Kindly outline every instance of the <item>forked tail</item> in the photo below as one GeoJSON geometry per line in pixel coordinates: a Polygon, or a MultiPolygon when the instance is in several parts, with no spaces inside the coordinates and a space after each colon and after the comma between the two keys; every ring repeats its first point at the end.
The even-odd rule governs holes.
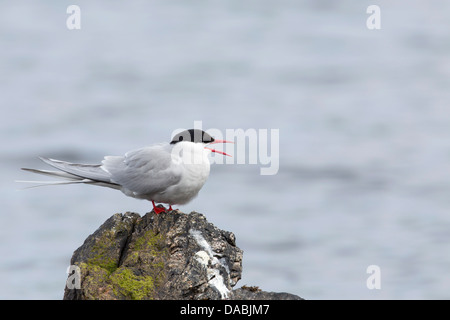
{"type": "Polygon", "coordinates": [[[21,168],[23,170],[43,175],[54,177],[62,178],[62,180],[52,181],[17,181],[15,182],[28,183],[35,183],[36,185],[29,187],[30,188],[41,186],[71,184],[85,183],[83,184],[91,184],[108,187],[116,189],[120,189],[121,186],[111,181],[109,173],[103,169],[101,165],[80,164],[71,163],[53,159],[41,157],[39,159],[60,171],[41,170],[37,169],[21,168]]]}

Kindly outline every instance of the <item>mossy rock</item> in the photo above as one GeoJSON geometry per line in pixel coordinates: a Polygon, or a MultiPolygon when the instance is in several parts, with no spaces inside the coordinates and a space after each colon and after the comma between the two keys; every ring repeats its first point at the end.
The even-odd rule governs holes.
{"type": "Polygon", "coordinates": [[[80,267],[80,274],[83,290],[66,290],[65,296],[77,299],[130,299],[137,300],[154,298],[155,289],[164,279],[164,263],[167,259],[168,252],[164,245],[164,237],[150,229],[137,230],[141,220],[138,214],[131,213],[116,214],[109,219],[93,234],[87,238],[84,244],[74,254],[71,263],[80,267]]]}
{"type": "Polygon", "coordinates": [[[71,260],[70,274],[66,282],[64,300],[111,299],[145,300],[154,299],[189,300],[247,299],[301,299],[298,296],[286,293],[264,292],[254,285],[232,290],[241,277],[243,251],[236,246],[236,240],[233,233],[219,229],[207,221],[204,215],[194,212],[187,214],[176,210],[163,214],[156,214],[152,211],[142,217],[134,213],[116,214],[111,217],[91,235],[84,242],[74,253],[71,260]]]}

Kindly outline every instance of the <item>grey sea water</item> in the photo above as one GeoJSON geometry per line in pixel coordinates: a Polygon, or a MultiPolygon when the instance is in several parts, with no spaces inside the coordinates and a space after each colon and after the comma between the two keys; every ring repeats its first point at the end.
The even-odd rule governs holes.
{"type": "Polygon", "coordinates": [[[198,198],[179,209],[202,212],[219,228],[235,232],[238,246],[244,250],[244,274],[238,285],[257,285],[265,291],[286,291],[310,299],[450,299],[450,36],[449,3],[445,1],[260,1],[79,1],[0,1],[0,124],[0,204],[0,299],[61,299],[71,254],[100,224],[116,212],[134,211],[143,215],[152,208],[149,202],[128,198],[118,192],[90,186],[63,186],[22,190],[14,180],[34,180],[39,177],[20,171],[20,167],[45,167],[35,158],[40,155],[71,161],[97,163],[106,155],[122,154],[131,149],[170,139],[173,129],[193,127],[194,121],[202,121],[203,129],[278,129],[280,137],[279,170],[276,175],[261,176],[259,164],[215,164],[198,198]],[[81,30],[66,29],[66,8],[73,3],[81,8],[81,30]],[[381,7],[381,30],[368,30],[366,8],[373,3],[381,7]],[[381,271],[381,289],[367,289],[367,266],[378,265],[381,271]]]}

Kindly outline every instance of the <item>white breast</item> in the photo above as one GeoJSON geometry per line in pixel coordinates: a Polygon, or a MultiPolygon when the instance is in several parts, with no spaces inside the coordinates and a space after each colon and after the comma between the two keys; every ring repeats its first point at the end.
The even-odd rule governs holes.
{"type": "Polygon", "coordinates": [[[171,186],[152,200],[159,202],[174,204],[184,204],[196,197],[198,193],[208,178],[210,170],[210,163],[208,158],[209,150],[205,149],[203,144],[185,143],[181,142],[176,145],[178,147],[173,149],[173,160],[176,165],[181,166],[182,172],[182,179],[175,185],[171,186]]]}

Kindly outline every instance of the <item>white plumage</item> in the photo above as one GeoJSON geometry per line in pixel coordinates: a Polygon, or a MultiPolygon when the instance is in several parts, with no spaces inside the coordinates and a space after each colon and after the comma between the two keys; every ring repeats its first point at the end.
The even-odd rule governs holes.
{"type": "MultiPolygon", "coordinates": [[[[54,159],[39,157],[43,161],[60,171],[41,170],[24,168],[22,170],[65,179],[60,181],[40,182],[40,185],[51,185],[80,183],[96,185],[121,190],[126,196],[152,201],[154,208],[157,213],[165,210],[156,208],[154,202],[169,204],[169,210],[173,204],[184,204],[192,200],[198,193],[208,178],[210,170],[210,164],[208,156],[211,151],[227,155],[226,153],[205,147],[209,144],[230,141],[216,140],[204,131],[196,129],[190,129],[176,135],[170,143],[157,144],[128,152],[123,156],[106,156],[101,163],[96,165],[71,163],[54,159]]],[[[37,182],[35,181],[21,181],[25,182],[37,182]]]]}

